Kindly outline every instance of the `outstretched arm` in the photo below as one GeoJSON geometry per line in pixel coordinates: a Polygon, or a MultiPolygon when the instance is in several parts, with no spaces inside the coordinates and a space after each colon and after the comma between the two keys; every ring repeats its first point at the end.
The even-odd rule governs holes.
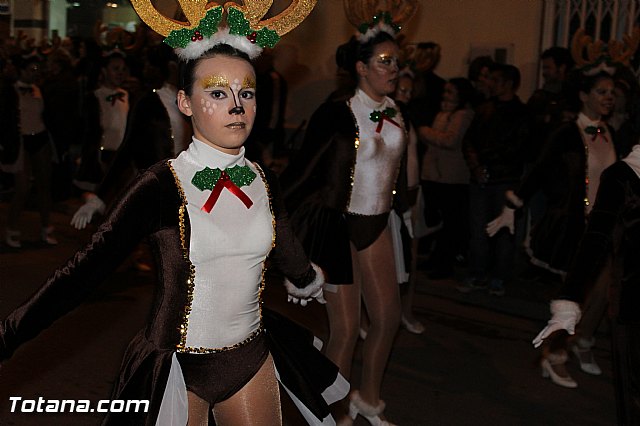
{"type": "Polygon", "coordinates": [[[146,235],[159,225],[159,204],[163,198],[156,175],[150,171],[140,177],[117,202],[105,221],[92,236],[87,245],[59,268],[33,296],[0,323],[0,360],[9,358],[20,345],[34,337],[60,317],[72,310],[90,295],[97,286],[120,264],[139,242],[146,235]]]}

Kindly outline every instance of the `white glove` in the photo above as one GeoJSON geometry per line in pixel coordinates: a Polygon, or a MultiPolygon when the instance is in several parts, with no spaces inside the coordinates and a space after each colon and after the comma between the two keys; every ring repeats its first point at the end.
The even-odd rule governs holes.
{"type": "Polygon", "coordinates": [[[567,300],[553,300],[551,303],[551,312],[552,316],[545,327],[535,338],[532,342],[536,348],[542,344],[543,340],[556,331],[563,329],[567,331],[571,335],[575,334],[575,328],[581,317],[581,311],[579,305],[575,302],[567,300]]]}
{"type": "Polygon", "coordinates": [[[295,297],[289,294],[287,301],[291,303],[298,304],[302,306],[306,306],[311,300],[315,299],[318,303],[322,304],[326,304],[326,301],[323,296],[323,290],[321,287],[317,292],[312,295],[308,298],[301,298],[295,297]]]}
{"type": "Polygon", "coordinates": [[[492,221],[488,223],[486,227],[486,231],[489,237],[493,237],[502,227],[507,227],[509,231],[513,236],[514,232],[514,216],[515,210],[511,208],[505,206],[503,209],[501,214],[492,221]]]}
{"type": "Polygon", "coordinates": [[[323,272],[319,266],[312,263],[312,266],[316,273],[316,276],[314,280],[304,288],[297,288],[287,279],[284,280],[285,287],[288,293],[288,301],[302,306],[306,306],[308,302],[314,299],[319,303],[323,304],[327,303],[323,296],[323,288],[325,281],[323,272]]]}
{"type": "Polygon", "coordinates": [[[94,214],[98,212],[102,214],[105,210],[105,204],[99,197],[94,194],[87,195],[85,203],[77,210],[72,218],[71,223],[72,226],[79,230],[84,229],[88,223],[90,223],[94,214]]]}

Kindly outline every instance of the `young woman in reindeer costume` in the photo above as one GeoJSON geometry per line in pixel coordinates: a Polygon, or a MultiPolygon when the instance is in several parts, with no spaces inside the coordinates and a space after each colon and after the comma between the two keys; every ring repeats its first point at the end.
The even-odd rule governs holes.
{"type": "Polygon", "coordinates": [[[325,291],[330,329],[330,337],[326,351],[327,356],[339,366],[342,374],[349,378],[355,345],[359,333],[361,298],[364,302],[370,323],[363,348],[363,365],[360,389],[352,392],[349,399],[349,417],[343,416],[340,424],[347,424],[359,414],[375,425],[390,424],[381,416],[386,404],[380,399],[381,383],[401,316],[401,300],[396,275],[391,232],[388,223],[395,193],[401,189],[397,182],[399,176],[406,177],[406,171],[401,169],[408,139],[408,128],[399,108],[389,96],[394,93],[399,75],[398,59],[400,52],[395,37],[400,24],[412,16],[417,4],[413,1],[348,1],[344,2],[349,20],[360,28],[360,34],[339,48],[337,54],[338,66],[349,72],[356,84],[344,99],[333,99],[322,104],[311,118],[301,151],[282,176],[285,197],[291,209],[294,228],[310,256],[326,272],[328,285],[325,291]]]}
{"type": "Polygon", "coordinates": [[[206,425],[211,410],[217,425],[277,425],[282,423],[277,377],[283,379],[283,385],[310,424],[333,424],[327,405],[345,396],[349,385],[337,374],[337,368],[309,345],[292,348],[290,341],[305,337],[303,332],[282,318],[262,309],[265,263],[268,255],[284,273],[290,298],[294,301],[322,300],[323,273],[309,262],[289,227],[276,180],[271,173],[245,158],[243,145],[252,128],[256,111],[256,78],[251,59],[297,25],[312,11],[316,0],[295,0],[279,16],[261,22],[271,1],[245,1],[243,7],[233,2],[179,1],[189,24],[170,20],[159,15],[150,1],[132,0],[136,12],[176,50],[182,60],[181,85],[177,100],[180,110],[192,119],[194,134],[191,145],[175,159],[156,164],[140,175],[118,200],[89,243],[53,275],[35,295],[0,323],[0,359],[7,359],[22,344],[81,302],[127,255],[142,238],[149,237],[157,261],[159,286],[149,323],[129,345],[114,392],[115,400],[150,399],[149,412],[109,414],[104,424],[125,425],[206,425]],[[340,385],[333,398],[328,395],[340,385]],[[310,360],[313,367],[303,367],[310,360]]]}

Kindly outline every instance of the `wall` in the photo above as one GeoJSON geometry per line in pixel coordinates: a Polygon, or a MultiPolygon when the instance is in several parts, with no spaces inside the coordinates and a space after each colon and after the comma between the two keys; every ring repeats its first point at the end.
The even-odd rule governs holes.
{"type": "Polygon", "coordinates": [[[45,1],[41,0],[14,0],[12,9],[14,24],[14,32],[21,32],[30,37],[40,40],[46,35],[46,16],[44,12],[45,1]]]}

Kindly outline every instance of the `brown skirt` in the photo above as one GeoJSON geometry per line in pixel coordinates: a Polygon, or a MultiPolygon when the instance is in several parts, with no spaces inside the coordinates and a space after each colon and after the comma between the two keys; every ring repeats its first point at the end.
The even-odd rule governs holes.
{"type": "Polygon", "coordinates": [[[245,344],[233,349],[221,352],[201,354],[195,353],[177,353],[177,358],[180,364],[185,381],[187,390],[192,392],[207,402],[211,405],[226,400],[240,390],[260,369],[269,355],[269,351],[264,332],[261,332],[258,336],[245,344]]]}

